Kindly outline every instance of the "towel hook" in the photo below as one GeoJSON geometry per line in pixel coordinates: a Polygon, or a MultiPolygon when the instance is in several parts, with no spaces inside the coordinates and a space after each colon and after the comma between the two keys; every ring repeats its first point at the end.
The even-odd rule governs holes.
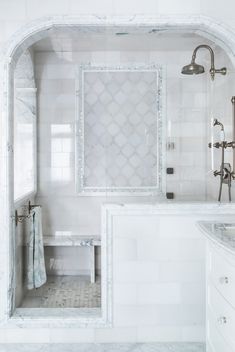
{"type": "Polygon", "coordinates": [[[36,207],[41,207],[41,205],[36,205],[38,204],[31,205],[31,203],[29,200],[28,205],[28,214],[30,214],[31,210],[35,208],[36,207]]]}
{"type": "Polygon", "coordinates": [[[30,216],[28,215],[18,215],[18,211],[16,209],[15,212],[15,217],[14,215],[15,225],[17,228],[18,224],[18,223],[22,223],[24,219],[30,218],[30,216]]]}

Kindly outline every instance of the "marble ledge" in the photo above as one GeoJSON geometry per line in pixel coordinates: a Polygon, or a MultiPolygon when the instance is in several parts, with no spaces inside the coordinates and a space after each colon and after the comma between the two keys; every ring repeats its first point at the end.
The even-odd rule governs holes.
{"type": "Polygon", "coordinates": [[[102,312],[101,308],[17,308],[15,311],[13,316],[8,321],[6,326],[3,321],[0,327],[1,329],[10,328],[30,328],[34,327],[55,328],[61,328],[65,327],[74,328],[80,327],[78,328],[98,328],[108,326],[106,320],[102,316],[102,312]]]}
{"type": "Polygon", "coordinates": [[[141,213],[142,215],[155,214],[202,214],[202,215],[206,214],[231,215],[235,214],[235,203],[230,203],[206,202],[179,202],[163,200],[150,203],[104,203],[102,207],[103,213],[107,212],[114,215],[131,214],[137,214],[141,213]]]}
{"type": "Polygon", "coordinates": [[[110,352],[108,351],[117,352],[205,352],[206,348],[204,343],[188,342],[169,343],[171,342],[167,343],[108,343],[102,344],[98,343],[62,344],[64,343],[46,344],[24,344],[26,343],[18,344],[0,344],[0,352],[89,352],[110,352]]]}

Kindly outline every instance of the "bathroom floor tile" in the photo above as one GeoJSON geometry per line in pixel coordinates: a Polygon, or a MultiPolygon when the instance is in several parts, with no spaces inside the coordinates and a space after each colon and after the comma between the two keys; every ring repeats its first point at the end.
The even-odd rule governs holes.
{"type": "Polygon", "coordinates": [[[38,289],[28,291],[22,303],[21,307],[24,308],[95,308],[101,306],[101,283],[100,278],[97,278],[95,283],[90,283],[89,279],[85,277],[79,276],[49,276],[45,285],[44,285],[38,289]]]}

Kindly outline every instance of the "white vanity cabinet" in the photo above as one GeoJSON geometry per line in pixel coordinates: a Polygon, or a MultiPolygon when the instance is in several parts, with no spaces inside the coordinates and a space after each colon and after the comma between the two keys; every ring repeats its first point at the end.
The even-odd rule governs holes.
{"type": "Polygon", "coordinates": [[[231,352],[235,351],[235,254],[223,248],[219,245],[210,240],[207,240],[207,352],[231,352]]]}

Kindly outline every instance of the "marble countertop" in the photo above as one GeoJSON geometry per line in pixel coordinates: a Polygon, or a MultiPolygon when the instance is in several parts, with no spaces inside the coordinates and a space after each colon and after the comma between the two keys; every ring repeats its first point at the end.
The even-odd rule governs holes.
{"type": "Polygon", "coordinates": [[[209,221],[201,221],[197,223],[200,229],[206,236],[208,238],[222,247],[230,252],[235,255],[235,222],[233,223],[225,223],[209,221]]]}

